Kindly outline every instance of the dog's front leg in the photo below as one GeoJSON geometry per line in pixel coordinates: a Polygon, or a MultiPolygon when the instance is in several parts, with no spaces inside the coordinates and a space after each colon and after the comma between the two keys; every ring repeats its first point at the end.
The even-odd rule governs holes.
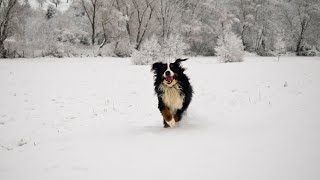
{"type": "Polygon", "coordinates": [[[164,119],[164,127],[167,128],[168,126],[173,127],[175,125],[175,121],[173,117],[170,112],[169,108],[165,107],[161,112],[162,115],[164,119]]]}

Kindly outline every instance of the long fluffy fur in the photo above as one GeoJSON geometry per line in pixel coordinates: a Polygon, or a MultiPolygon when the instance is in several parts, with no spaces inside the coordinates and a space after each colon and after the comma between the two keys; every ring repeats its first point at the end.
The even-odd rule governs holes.
{"type": "MultiPolygon", "coordinates": [[[[171,114],[171,118],[176,122],[180,121],[184,113],[187,109],[192,99],[193,91],[192,87],[186,74],[184,74],[185,69],[179,64],[187,59],[178,59],[173,63],[171,63],[174,68],[170,69],[175,73],[175,84],[171,86],[166,85],[164,79],[163,75],[166,70],[166,64],[159,62],[153,64],[151,69],[154,73],[155,80],[154,83],[154,90],[157,95],[158,99],[158,108],[161,113],[168,115],[168,112],[165,112],[167,108],[171,114]]],[[[164,118],[163,122],[165,127],[170,127],[166,118],[170,118],[170,116],[163,116],[164,118]]]]}

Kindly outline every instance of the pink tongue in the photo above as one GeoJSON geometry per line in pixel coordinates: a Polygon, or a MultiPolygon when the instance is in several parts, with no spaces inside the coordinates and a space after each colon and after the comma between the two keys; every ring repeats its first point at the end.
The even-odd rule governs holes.
{"type": "Polygon", "coordinates": [[[173,77],[169,76],[167,76],[166,79],[166,81],[171,82],[173,79],[173,77]]]}

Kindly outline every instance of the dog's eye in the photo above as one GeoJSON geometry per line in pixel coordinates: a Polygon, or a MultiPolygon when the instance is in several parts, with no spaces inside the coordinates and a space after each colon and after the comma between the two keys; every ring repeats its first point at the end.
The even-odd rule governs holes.
{"type": "Polygon", "coordinates": [[[175,66],[172,64],[170,64],[170,68],[173,68],[175,66]]]}

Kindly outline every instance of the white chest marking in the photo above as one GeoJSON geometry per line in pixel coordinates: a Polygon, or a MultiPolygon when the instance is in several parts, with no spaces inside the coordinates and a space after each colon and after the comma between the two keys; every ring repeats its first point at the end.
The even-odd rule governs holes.
{"type": "Polygon", "coordinates": [[[159,88],[163,93],[161,97],[164,103],[170,110],[171,114],[175,114],[177,110],[182,108],[184,99],[184,97],[185,96],[181,95],[181,91],[179,86],[180,85],[176,84],[171,87],[169,87],[163,84],[161,84],[159,88]]]}
{"type": "MultiPolygon", "coordinates": [[[[167,66],[167,70],[164,72],[169,71],[172,76],[174,74],[172,70],[170,68],[170,63],[168,61],[167,66]]],[[[164,75],[165,77],[165,74],[164,75]]]]}

